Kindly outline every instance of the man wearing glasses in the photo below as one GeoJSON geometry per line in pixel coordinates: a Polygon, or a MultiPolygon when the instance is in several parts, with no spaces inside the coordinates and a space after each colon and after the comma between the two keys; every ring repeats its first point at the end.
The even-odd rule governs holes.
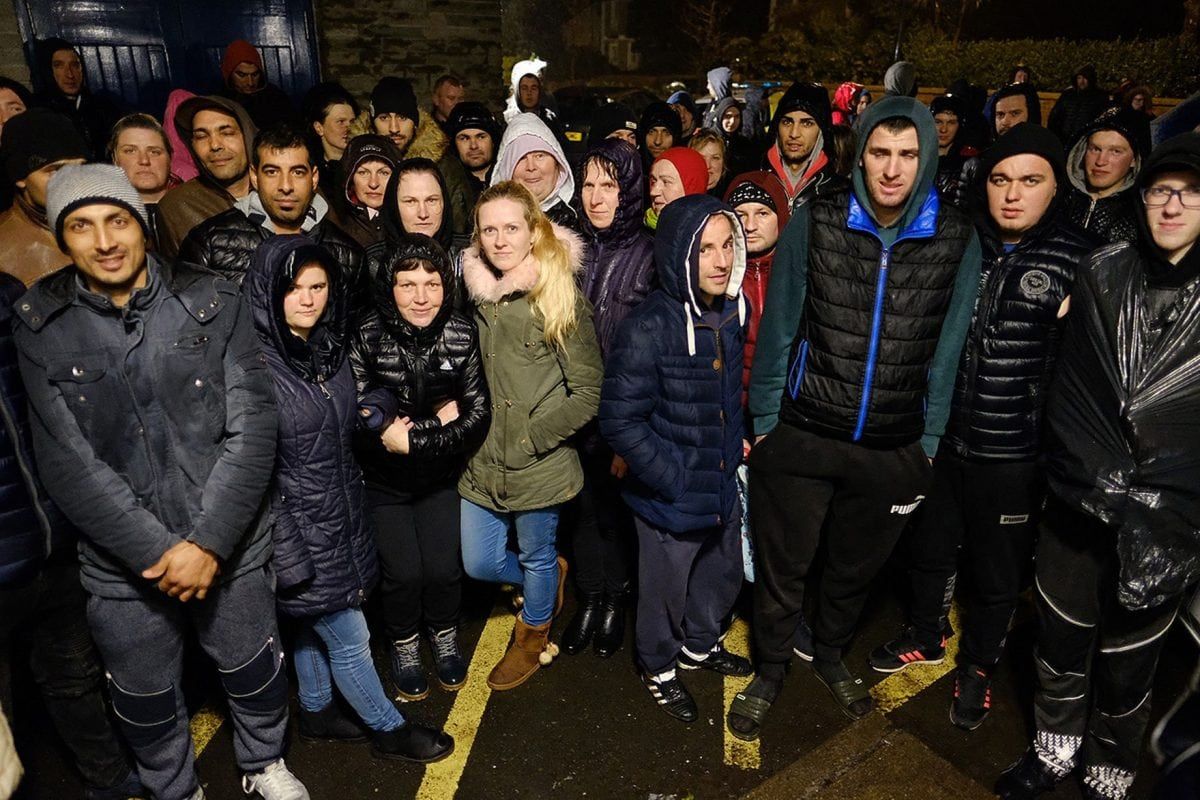
{"type": "Polygon", "coordinates": [[[1003,798],[1031,798],[1047,792],[1072,771],[1080,770],[1085,798],[1125,798],[1132,784],[1150,711],[1150,695],[1158,658],[1178,609],[1200,578],[1200,402],[1200,248],[1193,247],[1200,236],[1200,134],[1188,133],[1164,142],[1150,156],[1138,180],[1138,236],[1135,242],[1111,244],[1088,257],[1078,270],[1058,370],[1048,403],[1046,472],[1050,493],[1037,552],[1035,587],[1041,625],[1036,654],[1035,737],[1030,749],[1000,777],[995,791],[1003,798]]]}

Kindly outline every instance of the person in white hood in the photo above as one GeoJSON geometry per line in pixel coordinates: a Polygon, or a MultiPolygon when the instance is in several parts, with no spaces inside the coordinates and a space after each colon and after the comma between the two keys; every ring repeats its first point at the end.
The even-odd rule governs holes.
{"type": "Polygon", "coordinates": [[[578,215],[570,205],[575,191],[575,180],[561,144],[546,123],[535,113],[525,112],[512,118],[501,139],[496,165],[492,172],[491,186],[511,179],[525,186],[539,203],[542,210],[553,222],[579,233],[580,227],[578,215]]]}

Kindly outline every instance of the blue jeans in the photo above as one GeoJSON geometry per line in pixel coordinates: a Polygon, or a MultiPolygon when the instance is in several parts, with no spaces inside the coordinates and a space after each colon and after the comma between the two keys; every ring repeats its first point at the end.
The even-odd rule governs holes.
{"type": "Polygon", "coordinates": [[[464,499],[461,512],[462,552],[465,570],[471,577],[485,581],[523,586],[525,601],[522,617],[527,624],[535,626],[549,622],[553,615],[559,579],[556,546],[556,534],[561,505],[528,511],[500,512],[485,508],[464,499]],[[509,529],[515,526],[520,553],[514,553],[507,548],[509,529]]]}
{"type": "Polygon", "coordinates": [[[333,684],[354,709],[367,727],[374,731],[388,731],[404,726],[405,720],[384,692],[371,656],[369,630],[361,609],[350,608],[317,617],[299,620],[293,658],[297,675],[299,704],[305,711],[318,712],[333,703],[333,684]]]}

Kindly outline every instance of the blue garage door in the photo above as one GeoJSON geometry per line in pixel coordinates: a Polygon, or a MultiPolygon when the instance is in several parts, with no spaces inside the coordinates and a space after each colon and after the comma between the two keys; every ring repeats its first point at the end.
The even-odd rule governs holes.
{"type": "Polygon", "coordinates": [[[179,86],[202,94],[220,86],[219,63],[225,47],[231,40],[246,39],[261,51],[269,80],[296,98],[320,78],[311,0],[33,0],[14,0],[27,58],[32,62],[34,40],[57,36],[76,43],[83,56],[90,86],[120,95],[130,105],[161,115],[167,92],[179,86]]]}

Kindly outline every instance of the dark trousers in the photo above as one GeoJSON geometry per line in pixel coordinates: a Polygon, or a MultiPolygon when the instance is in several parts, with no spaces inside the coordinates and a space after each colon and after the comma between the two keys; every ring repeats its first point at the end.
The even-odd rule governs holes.
{"type": "Polygon", "coordinates": [[[460,612],[462,572],[460,551],[461,546],[460,499],[455,487],[449,486],[419,497],[407,499],[385,491],[368,490],[368,498],[374,523],[382,576],[380,588],[386,634],[391,641],[405,639],[417,633],[423,620],[429,630],[440,631],[456,626],[460,612]]]}
{"type": "Polygon", "coordinates": [[[927,646],[938,645],[948,624],[947,617],[956,582],[960,547],[966,588],[964,599],[964,624],[959,657],[961,663],[992,667],[999,661],[1023,580],[1031,564],[1036,522],[1044,494],[1040,471],[1034,462],[971,462],[940,453],[934,463],[933,484],[921,507],[910,540],[912,603],[912,624],[919,642],[927,646]]]}
{"type": "Polygon", "coordinates": [[[742,581],[740,534],[740,514],[736,513],[726,525],[682,533],[674,533],[660,529],[635,516],[639,547],[639,589],[635,641],[638,658],[645,671],[653,676],[672,668],[681,651],[685,650],[694,656],[704,656],[716,645],[721,633],[721,625],[736,600],[742,581]]]}
{"type": "Polygon", "coordinates": [[[621,498],[620,481],[611,475],[612,451],[600,444],[592,453],[581,451],[585,480],[583,488],[575,502],[567,506],[563,528],[572,531],[573,567],[576,584],[581,594],[620,594],[628,589],[630,550],[633,527],[633,516],[621,498]]]}
{"type": "Polygon", "coordinates": [[[879,450],[827,438],[781,423],[751,451],[749,493],[757,572],[754,593],[754,630],[757,653],[762,664],[782,665],[790,661],[796,629],[800,620],[808,575],[824,529],[827,558],[817,593],[816,615],[811,619],[818,660],[837,661],[851,640],[872,581],[892,551],[906,523],[925,495],[931,469],[919,443],[891,450],[879,450]]]}
{"type": "Polygon", "coordinates": [[[69,558],[57,558],[47,563],[33,581],[17,586],[0,588],[0,686],[0,704],[10,716],[14,710],[8,666],[9,650],[16,638],[27,639],[30,650],[30,668],[56,730],[73,755],[75,763],[89,788],[104,789],[118,785],[130,775],[132,770],[107,711],[103,695],[103,670],[86,621],[86,595],[80,583],[78,565],[72,552],[69,558]]]}
{"type": "Polygon", "coordinates": [[[136,755],[141,782],[159,800],[179,800],[192,796],[198,785],[194,769],[194,754],[181,684],[186,626],[193,627],[202,648],[216,666],[229,702],[236,760],[242,772],[256,772],[282,757],[286,739],[288,689],[275,613],[274,576],[265,568],[258,568],[211,589],[206,599],[182,603],[152,588],[135,598],[88,597],[87,616],[109,675],[109,689],[122,732],[136,755]]]}
{"type": "Polygon", "coordinates": [[[1037,548],[1035,577],[1040,627],[1035,659],[1039,685],[1035,693],[1035,748],[1041,760],[1062,776],[1081,763],[1085,780],[1107,797],[1123,797],[1134,777],[1149,716],[1151,689],[1159,655],[1179,606],[1180,597],[1156,607],[1136,611],[1125,608],[1117,600],[1118,563],[1114,531],[1093,518],[1050,499],[1037,548]]]}

